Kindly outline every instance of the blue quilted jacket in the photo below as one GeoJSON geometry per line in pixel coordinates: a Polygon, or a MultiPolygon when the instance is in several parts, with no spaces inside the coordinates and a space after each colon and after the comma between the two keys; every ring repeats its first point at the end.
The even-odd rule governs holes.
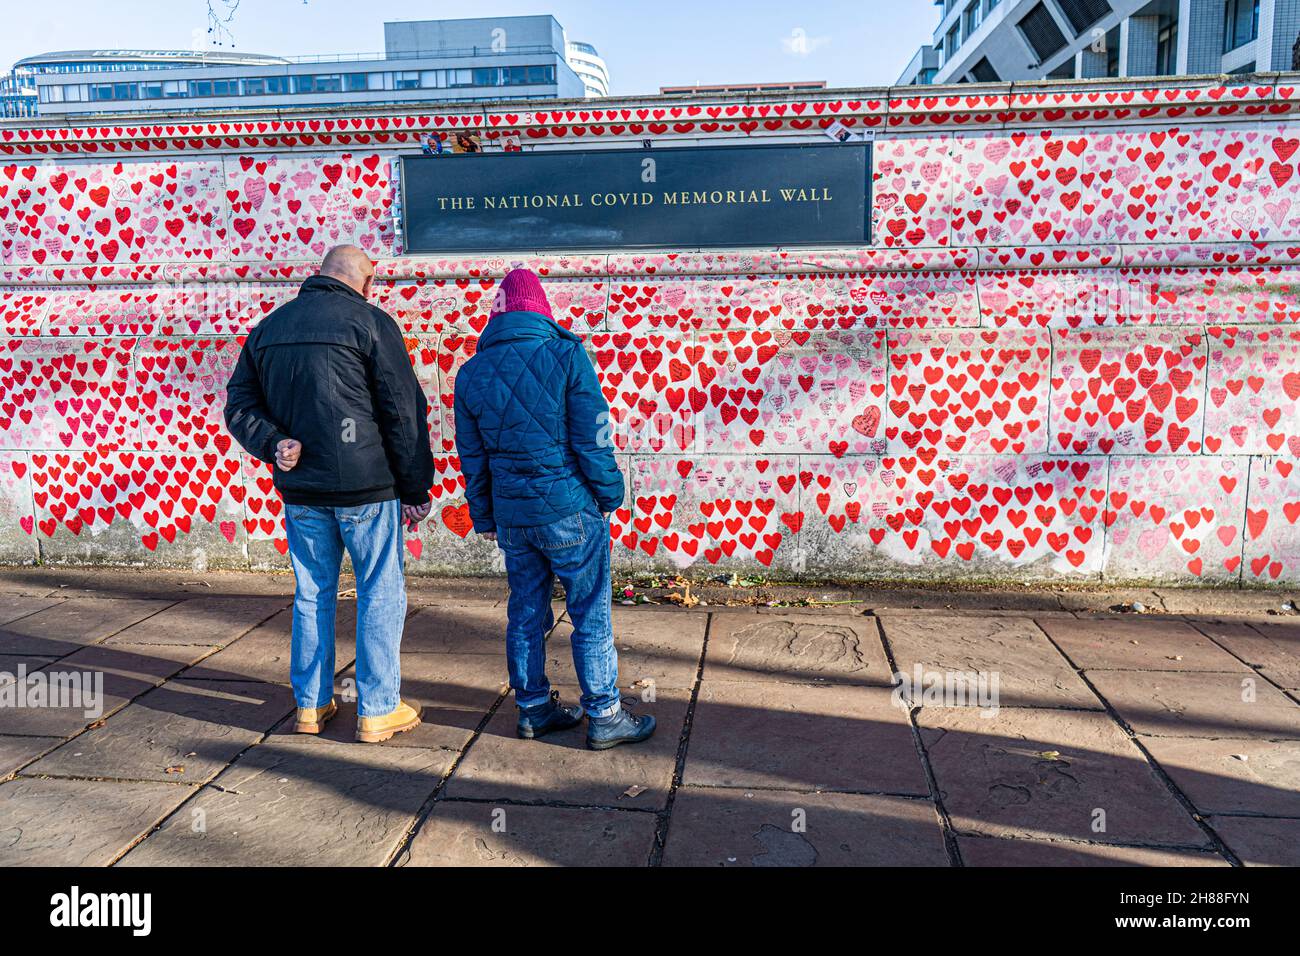
{"type": "Polygon", "coordinates": [[[498,527],[526,527],[547,524],[577,513],[593,503],[604,513],[618,508],[624,500],[624,482],[613,452],[608,405],[579,338],[546,316],[531,312],[508,312],[492,317],[479,341],[476,354],[457,372],[454,389],[456,441],[473,526],[478,533],[494,531],[498,527]]]}

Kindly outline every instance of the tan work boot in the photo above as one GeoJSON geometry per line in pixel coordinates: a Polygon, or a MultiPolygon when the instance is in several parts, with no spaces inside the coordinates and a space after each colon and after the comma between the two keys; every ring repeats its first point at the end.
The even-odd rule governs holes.
{"type": "Polygon", "coordinates": [[[338,709],[335,701],[332,698],[326,706],[317,708],[298,708],[296,722],[294,728],[295,733],[314,734],[320,734],[328,721],[336,715],[338,709]]]}
{"type": "Polygon", "coordinates": [[[388,740],[396,734],[414,729],[421,723],[421,714],[422,708],[413,706],[404,701],[399,700],[399,706],[389,714],[372,717],[358,717],[356,739],[361,742],[376,743],[388,740]]]}

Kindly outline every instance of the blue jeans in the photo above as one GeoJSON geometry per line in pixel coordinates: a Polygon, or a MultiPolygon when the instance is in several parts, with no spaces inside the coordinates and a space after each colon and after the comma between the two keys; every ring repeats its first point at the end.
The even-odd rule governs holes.
{"type": "Polygon", "coordinates": [[[545,673],[544,638],[553,621],[550,602],[554,577],[558,577],[564,586],[568,611],[574,627],[571,640],[574,664],[582,694],[580,702],[589,717],[605,717],[619,712],[620,697],[617,685],[617,655],[613,640],[611,609],[610,538],[608,521],[592,507],[550,524],[535,527],[497,528],[498,544],[503,550],[510,592],[506,636],[509,674],[517,705],[522,709],[547,703],[551,688],[545,673]]]}
{"type": "Polygon", "coordinates": [[[403,549],[399,501],[394,500],[351,507],[326,507],[286,505],[286,525],[290,557],[296,579],[291,656],[291,681],[297,706],[307,708],[324,706],[333,698],[335,670],[335,618],[339,575],[344,547],[352,559],[357,589],[356,666],[359,715],[369,717],[389,714],[398,707],[400,696],[400,646],[407,606],[403,566],[403,549]]]}

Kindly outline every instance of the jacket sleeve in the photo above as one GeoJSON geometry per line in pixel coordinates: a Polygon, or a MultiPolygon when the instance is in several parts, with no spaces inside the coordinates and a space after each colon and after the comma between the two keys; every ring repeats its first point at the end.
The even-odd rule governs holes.
{"type": "Polygon", "coordinates": [[[264,463],[273,463],[276,446],[279,441],[290,438],[271,417],[265,402],[265,397],[251,347],[255,336],[251,335],[246,339],[227,387],[227,396],[224,414],[226,426],[236,441],[250,454],[264,463]]]}
{"type": "Polygon", "coordinates": [[[568,439],[583,476],[601,512],[612,512],[623,503],[625,493],[623,476],[618,467],[613,448],[612,433],[613,424],[608,403],[601,391],[594,368],[581,347],[574,347],[570,363],[566,390],[568,439]]]}
{"type": "Polygon", "coordinates": [[[454,401],[456,446],[466,486],[466,497],[475,531],[481,534],[496,531],[492,496],[491,475],[489,461],[477,420],[462,397],[463,391],[456,388],[454,401]]]}
{"type": "Polygon", "coordinates": [[[372,393],[375,399],[376,416],[391,469],[395,478],[398,496],[403,504],[420,506],[428,502],[433,480],[433,460],[428,427],[428,403],[414,371],[402,335],[395,322],[381,312],[376,318],[376,330],[369,358],[372,393]]]}

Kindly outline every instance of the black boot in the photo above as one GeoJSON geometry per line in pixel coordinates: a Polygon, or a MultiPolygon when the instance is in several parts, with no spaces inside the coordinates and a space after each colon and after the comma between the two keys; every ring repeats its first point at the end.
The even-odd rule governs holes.
{"type": "Polygon", "coordinates": [[[560,704],[558,691],[552,691],[550,700],[543,704],[527,709],[520,708],[517,726],[517,736],[524,739],[534,739],[552,732],[568,729],[576,725],[581,721],[583,714],[582,708],[578,706],[567,707],[560,704]]]}
{"type": "Polygon", "coordinates": [[[656,724],[655,718],[649,715],[637,716],[621,707],[619,711],[612,716],[601,718],[589,717],[588,722],[587,745],[591,750],[603,750],[627,743],[639,743],[649,738],[654,732],[656,724]]]}

